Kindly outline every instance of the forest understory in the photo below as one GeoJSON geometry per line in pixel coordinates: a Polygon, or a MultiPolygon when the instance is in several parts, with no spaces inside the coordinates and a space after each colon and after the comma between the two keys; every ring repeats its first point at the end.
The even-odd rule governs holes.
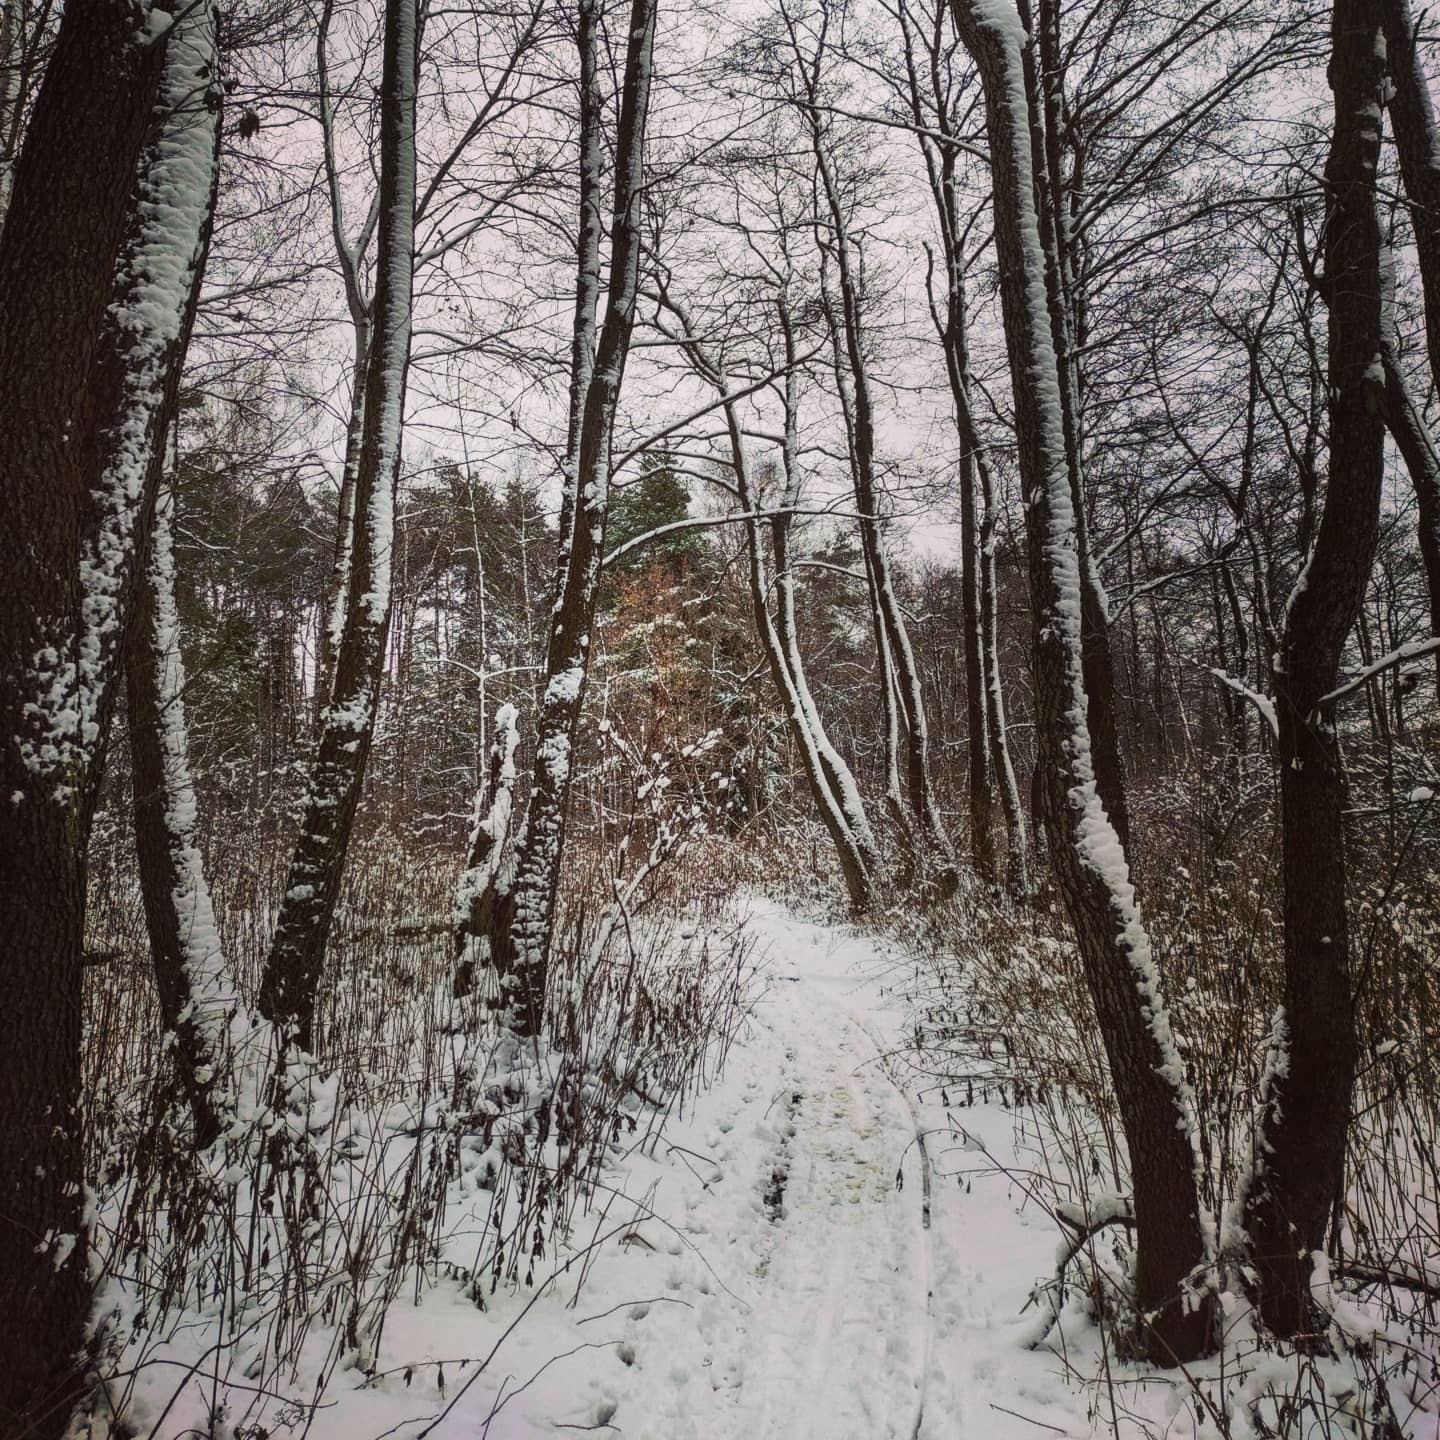
{"type": "Polygon", "coordinates": [[[615,1435],[664,1440],[965,1440],[1043,1435],[1256,1440],[1440,1440],[1440,155],[1434,20],[1405,0],[593,0],[0,0],[0,1440],[615,1435]]]}

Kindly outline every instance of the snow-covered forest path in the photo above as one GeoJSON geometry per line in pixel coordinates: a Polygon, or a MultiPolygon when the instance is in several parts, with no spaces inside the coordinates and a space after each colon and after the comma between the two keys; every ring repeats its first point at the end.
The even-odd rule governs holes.
{"type": "Polygon", "coordinates": [[[1054,1228],[978,1150],[1004,1160],[1013,1153],[1012,1115],[998,1106],[975,1105],[950,1139],[944,1107],[922,1103],[891,1056],[905,1016],[892,988],[905,978],[905,957],[882,953],[873,937],[801,919],[769,901],[754,901],[751,926],[769,955],[769,985],[749,1036],[733,1051],[723,1079],[661,1143],[652,1220],[637,1225],[623,1262],[602,1261],[578,1308],[592,1315],[623,1289],[627,1302],[602,1324],[618,1333],[614,1359],[592,1352],[583,1394],[563,1403],[558,1375],[497,1416],[490,1433],[504,1437],[554,1434],[556,1426],[595,1425],[645,1440],[946,1440],[1035,1435],[1034,1422],[1076,1435],[1075,1398],[1056,1377],[1054,1359],[1022,1350],[1029,1322],[1017,1312],[1053,1250],[1054,1228]]]}
{"type": "Polygon", "coordinates": [[[1083,1395],[1062,1383],[1055,1356],[1023,1349],[1034,1320],[1019,1309],[1055,1250],[1055,1225],[995,1163],[1014,1168],[1014,1112],[982,1100],[948,1111],[940,1086],[923,1092],[898,1057],[913,961],[867,933],[804,919],[773,902],[749,900],[749,926],[764,960],[765,990],[718,1083],[668,1124],[657,1145],[643,1145],[645,1114],[630,1150],[604,1179],[613,1191],[584,1223],[608,1241],[561,1273],[521,1317],[526,1295],[500,1296],[486,1313],[443,1286],[388,1314],[378,1382],[360,1388],[338,1375],[309,1433],[316,1440],[423,1436],[531,1440],[581,1431],[636,1440],[1032,1440],[1038,1434],[1088,1435],[1083,1395]],[[515,1324],[483,1371],[457,1357],[485,1355],[509,1324],[515,1324]],[[576,1297],[578,1263],[587,1275],[576,1297]]]}

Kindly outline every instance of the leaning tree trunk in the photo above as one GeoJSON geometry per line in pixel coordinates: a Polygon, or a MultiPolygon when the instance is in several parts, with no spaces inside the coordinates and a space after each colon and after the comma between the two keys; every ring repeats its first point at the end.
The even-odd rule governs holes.
{"type": "Polygon", "coordinates": [[[706,347],[684,306],[660,283],[660,301],[679,320],[680,333],[664,332],[675,342],[698,378],[716,391],[725,419],[736,491],[744,516],[751,609],[757,635],[817,812],[833,844],[854,912],[861,913],[870,907],[879,858],[872,829],[852,773],[830,741],[809,688],[799,646],[789,528],[800,503],[801,486],[798,451],[798,370],[791,313],[783,296],[776,302],[786,351],[782,460],[785,490],[770,518],[776,609],[772,617],[769,600],[773,584],[766,573],[760,516],[762,500],[752,475],[742,421],[723,367],[706,347]]]}
{"type": "MultiPolygon", "coordinates": [[[[799,705],[798,723],[802,723],[815,750],[821,774],[811,779],[812,795],[818,797],[815,780],[822,779],[845,826],[844,850],[855,849],[864,871],[872,875],[881,863],[874,835],[851,770],[831,742],[808,683],[801,651],[796,613],[794,573],[790,544],[793,519],[800,506],[802,483],[799,450],[799,368],[793,322],[787,301],[782,297],[777,306],[786,355],[782,457],[784,484],[782,501],[770,523],[776,605],[774,626],[781,657],[799,705]]],[[[725,412],[737,476],[745,491],[740,500],[747,511],[755,511],[761,500],[750,482],[742,438],[732,406],[725,412]]],[[[758,573],[751,562],[752,602],[757,581],[762,599],[767,593],[762,570],[758,573]]],[[[862,909],[869,898],[858,904],[854,885],[850,886],[852,902],[862,909]]],[[[758,534],[746,536],[754,541],[756,558],[759,554],[758,534]]],[[[895,755],[896,746],[889,742],[886,755],[895,755]]],[[[766,641],[765,626],[761,625],[761,640],[766,641]]]]}
{"type": "Polygon", "coordinates": [[[134,615],[127,640],[128,724],[131,747],[134,821],[139,874],[163,1023],[173,1039],[179,1078],[193,1114],[196,1146],[209,1147],[234,1120],[236,1111],[235,1045],[244,1010],[226,961],[199,849],[196,800],[190,773],[184,699],[185,682],[176,605],[172,491],[158,497],[144,580],[138,588],[134,615]]]}
{"type": "MultiPolygon", "coordinates": [[[[651,89],[656,0],[633,0],[616,149],[616,175],[607,307],[584,400],[577,455],[570,546],[547,653],[546,684],[536,727],[536,759],[524,828],[518,847],[510,890],[495,908],[490,958],[509,996],[507,1023],[512,1035],[538,1036],[542,1023],[573,759],[589,667],[589,649],[603,560],[614,426],[630,343],[638,294],[646,127],[651,89]]],[[[584,151],[581,165],[592,163],[589,149],[584,151]]]]}
{"type": "Polygon", "coordinates": [[[1356,1049],[1349,947],[1344,820],[1347,788],[1332,706],[1323,699],[1334,688],[1343,648],[1363,602],[1376,544],[1384,461],[1383,351],[1389,326],[1382,302],[1387,257],[1376,207],[1376,181],[1387,78],[1380,10],[1366,0],[1334,0],[1329,77],[1334,96],[1334,128],[1324,179],[1326,205],[1324,290],[1328,303],[1329,480],[1315,543],[1288,602],[1272,672],[1279,733],[1285,940],[1283,1008],[1268,1069],[1276,1078],[1259,1124],[1256,1152],[1264,1160],[1249,1189],[1245,1215],[1262,1317],[1273,1332],[1287,1336],[1309,1327],[1311,1255],[1323,1246],[1330,1217],[1341,1193],[1356,1049]]]}
{"type": "Polygon", "coordinates": [[[366,376],[361,451],[356,473],[344,620],[337,649],[333,683],[311,767],[303,813],[275,933],[266,962],[259,999],[262,1013],[282,1031],[282,1043],[312,1049],[318,988],[329,933],[372,738],[384,668],[391,604],[391,567],[396,487],[400,465],[405,391],[410,354],[415,190],[415,144],[418,16],[416,0],[387,0],[381,97],[379,220],[371,352],[366,376]]]}
{"type": "Polygon", "coordinates": [[[0,810],[0,971],[6,997],[0,1036],[6,1058],[0,1093],[0,1431],[45,1436],[62,1431],[77,1392],[89,1286],[78,1119],[81,971],[86,855],[115,663],[131,606],[135,547],[142,539],[153,497],[151,460],[176,395],[192,269],[201,265],[214,147],[190,154],[181,109],[209,104],[215,76],[195,73],[189,46],[146,43],[148,6],[78,0],[67,6],[14,177],[13,197],[0,240],[0,365],[0,477],[7,523],[0,527],[0,569],[12,598],[0,620],[0,729],[7,737],[0,766],[6,803],[0,810]]]}
{"type": "Polygon", "coordinates": [[[1034,186],[1044,156],[1032,142],[1032,101],[1025,82],[1025,49],[1031,43],[1013,7],[952,0],[957,30],[982,75],[990,143],[996,241],[1002,273],[1002,301],[1015,407],[1035,618],[1034,664],[1043,809],[1059,885],[1073,923],[1110,1066],[1130,1156],[1137,1232],[1136,1291],[1141,1343],[1161,1363],[1187,1360],[1207,1351],[1212,1339],[1212,1304],[1189,1287],[1190,1275],[1208,1259],[1199,1198],[1194,1110],[1122,846],[1097,784],[1087,720],[1082,648],[1082,579],[1060,394],[1063,377],[1053,341],[1046,284],[1047,246],[1034,186]]]}

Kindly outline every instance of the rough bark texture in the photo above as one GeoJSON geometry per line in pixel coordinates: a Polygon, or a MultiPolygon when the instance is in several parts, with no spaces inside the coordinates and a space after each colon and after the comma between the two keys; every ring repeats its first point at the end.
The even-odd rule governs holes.
{"type": "Polygon", "coordinates": [[[495,911],[491,958],[510,996],[509,1024],[513,1034],[536,1036],[543,1022],[547,972],[560,874],[573,751],[578,732],[589,665],[589,646],[603,558],[612,450],[612,430],[619,401],[638,295],[646,124],[650,100],[656,0],[635,0],[631,11],[616,152],[616,185],[611,231],[611,265],[606,310],[581,417],[571,544],[547,653],[546,686],[536,726],[536,760],[523,833],[517,850],[513,884],[495,911]]]}
{"type": "Polygon", "coordinates": [[[954,0],[953,12],[962,41],[977,63],[985,92],[1004,318],[1014,395],[1036,628],[1034,658],[1041,802],[1058,883],[1072,920],[1110,1066],[1131,1160],[1137,1229],[1136,1300],[1143,1317],[1139,1339],[1153,1359],[1163,1363],[1195,1357],[1212,1343],[1211,1303],[1187,1292],[1186,1280],[1206,1259],[1191,1138],[1194,1122],[1122,848],[1097,786],[1086,716],[1081,634],[1082,577],[1060,396],[1063,379],[1048,320],[1046,241],[1034,188],[1044,154],[1034,143],[1033,92],[1025,83],[1024,54],[1030,43],[1013,11],[954,0]]]}
{"type": "Polygon", "coordinates": [[[367,373],[361,453],[357,470],[344,625],[338,645],[332,691],[312,765],[303,815],[260,993],[260,1011],[303,1051],[311,1049],[318,987],[351,831],[369,754],[383,670],[390,614],[390,553],[410,348],[415,186],[416,0],[387,0],[381,99],[380,209],[372,349],[367,373]]]}
{"type": "MultiPolygon", "coordinates": [[[[227,1104],[216,1097],[228,1091],[227,1059],[221,1039],[228,1031],[228,1014],[215,1014],[214,995],[197,993],[210,977],[195,972],[197,950],[214,946],[199,968],[222,962],[194,835],[194,800],[184,748],[183,674],[176,635],[171,498],[159,497],[143,577],[135,589],[134,610],[127,631],[126,669],[138,868],[165,1028],[176,1036],[180,1077],[192,1107],[198,1145],[208,1145],[218,1136],[227,1104]]],[[[178,342],[170,360],[150,451],[146,491],[159,496],[167,435],[175,422],[183,357],[193,328],[209,248],[218,185],[222,92],[217,82],[207,94],[181,74],[176,86],[187,102],[167,116],[165,128],[179,144],[192,132],[197,145],[208,149],[211,165],[207,204],[183,216],[192,233],[174,235],[176,245],[193,253],[178,342]]],[[[212,4],[199,4],[176,20],[169,42],[172,52],[183,42],[193,53],[192,66],[218,79],[218,13],[212,4]]]]}
{"type": "Polygon", "coordinates": [[[100,736],[76,728],[82,623],[80,561],[90,506],[91,446],[79,442],[104,420],[94,369],[141,151],[156,98],[163,52],[136,43],[146,15],[141,5],[78,0],[68,5],[30,122],[0,243],[0,381],[6,401],[0,409],[0,566],[9,600],[0,610],[0,718],[0,975],[6,999],[0,1026],[0,1316],[0,1433],[59,1434],[75,1397],[88,1293],[76,1106],[80,1063],[80,991],[86,844],[85,798],[100,736]]]}
{"type": "Polygon", "coordinates": [[[1385,81],[1385,54],[1379,10],[1366,0],[1337,0],[1332,12],[1332,54],[1329,69],[1336,118],[1326,167],[1325,290],[1328,298],[1329,480],[1313,549],[1287,605],[1272,679],[1279,726],[1285,938],[1284,1024],[1289,1044],[1277,1059],[1271,1102],[1261,1117],[1257,1153],[1265,1161],[1251,1188],[1245,1217],[1264,1321],[1276,1334],[1291,1335],[1309,1325],[1310,1253],[1323,1246],[1330,1215],[1341,1187],[1355,1054],[1348,929],[1344,819],[1346,784],[1334,718],[1319,700],[1334,687],[1343,647],[1362,604],[1376,543],[1383,468],[1383,244],[1375,196],[1385,81]]]}

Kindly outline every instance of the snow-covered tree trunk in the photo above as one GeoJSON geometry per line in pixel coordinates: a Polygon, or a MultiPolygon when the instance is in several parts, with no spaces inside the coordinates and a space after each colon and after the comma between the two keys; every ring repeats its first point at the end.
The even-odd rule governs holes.
{"type": "MultiPolygon", "coordinates": [[[[843,849],[857,851],[864,872],[873,874],[880,862],[875,836],[851,770],[832,743],[808,684],[799,641],[790,540],[794,517],[800,505],[803,485],[799,451],[799,368],[792,315],[783,295],[778,307],[786,358],[782,455],[783,490],[781,503],[770,523],[776,601],[775,636],[799,706],[799,714],[819,762],[820,775],[846,828],[843,849]]],[[[741,500],[747,510],[753,510],[760,500],[749,480],[743,446],[737,454],[735,447],[740,436],[727,411],[727,424],[737,476],[750,498],[741,500]]],[[[752,607],[757,576],[752,565],[752,607]]],[[[759,592],[763,600],[767,592],[762,582],[759,592]]],[[[758,546],[758,536],[746,536],[758,546]]]]}
{"type": "Polygon", "coordinates": [[[1086,337],[1084,293],[1077,277],[1080,268],[1072,209],[1083,199],[1083,175],[1067,175],[1061,154],[1069,133],[1064,91],[1064,53],[1060,32],[1060,9],[1056,0],[1038,0],[1038,44],[1027,48],[1022,58],[1035,157],[1035,199],[1042,231],[1052,237],[1046,247],[1046,287],[1052,339],[1059,364],[1059,397],[1082,587],[1082,642],[1087,715],[1097,787],[1122,845],[1129,845],[1128,800],[1120,746],[1108,599],[1091,549],[1084,482],[1082,401],[1083,373],[1080,357],[1086,337]]]}
{"type": "Polygon", "coordinates": [[[501,888],[502,871],[509,857],[507,851],[513,813],[516,772],[514,758],[518,740],[517,714],[513,705],[505,703],[496,713],[485,788],[476,795],[464,870],[457,891],[455,935],[456,964],[455,993],[463,997],[473,988],[477,969],[490,969],[490,949],[494,907],[501,888]]]}
{"type": "Polygon", "coordinates": [[[1212,1304],[1189,1287],[1189,1276],[1208,1259],[1207,1230],[1200,1207],[1194,1106],[1170,1026],[1148,935],[1135,897],[1125,852],[1097,787],[1088,723],[1082,648],[1082,578],[1060,393],[1063,378],[1053,338],[1046,278],[1048,244],[1035,190],[1044,152],[1034,142],[1032,94],[1026,84],[1025,53],[1031,43],[1011,0],[952,0],[957,30],[982,75],[990,144],[995,230],[1025,504],[1035,628],[1034,667],[1042,802],[1056,874],[1076,935],[1110,1066],[1130,1156],[1137,1230],[1136,1301],[1142,1318],[1139,1341],[1158,1362],[1184,1361],[1206,1351],[1212,1340],[1212,1304]]]}
{"type": "Polygon", "coordinates": [[[219,101],[212,64],[200,73],[192,47],[164,42],[171,17],[146,5],[79,0],[67,6],[15,171],[12,201],[0,238],[0,381],[0,486],[7,523],[0,527],[0,565],[11,600],[0,619],[0,784],[0,973],[6,996],[0,1030],[0,1300],[0,1432],[49,1436],[64,1430],[81,1375],[76,1365],[88,1303],[87,1237],[79,1149],[80,1008],[86,850],[118,652],[132,601],[136,554],[153,504],[157,448],[175,401],[195,279],[204,259],[213,173],[213,141],[193,146],[192,115],[219,101]]]}
{"type": "Polygon", "coordinates": [[[656,326],[676,344],[697,376],[717,393],[725,420],[736,493],[744,516],[750,605],[756,632],[816,809],[836,851],[853,909],[863,913],[872,902],[874,877],[880,862],[873,830],[851,771],[830,741],[807,683],[798,635],[789,530],[800,504],[802,487],[798,441],[798,368],[792,317],[783,293],[777,303],[786,357],[782,451],[783,490],[779,505],[769,514],[774,577],[767,576],[761,523],[762,499],[753,474],[740,412],[724,367],[704,343],[687,309],[660,281],[660,304],[678,320],[678,330],[671,330],[657,319],[656,326]],[[776,600],[774,615],[769,607],[772,589],[776,600]]]}
{"type": "Polygon", "coordinates": [[[386,0],[381,101],[378,239],[371,345],[363,410],[363,436],[356,474],[344,620],[337,649],[334,678],[310,771],[300,827],[260,992],[261,1012],[281,1029],[285,1042],[311,1049],[318,986],[345,859],[373,733],[384,666],[391,605],[391,570],[396,488],[400,466],[405,393],[410,354],[415,196],[415,146],[418,18],[416,0],[386,0]]]}
{"type": "MultiPolygon", "coordinates": [[[[646,130],[651,90],[656,0],[635,0],[631,10],[616,151],[616,180],[611,232],[611,261],[606,310],[584,399],[576,464],[574,516],[570,552],[561,581],[547,653],[546,682],[536,726],[536,756],[529,802],[510,889],[494,910],[491,958],[509,995],[508,1026],[515,1035],[536,1036],[543,1022],[547,972],[560,872],[573,757],[589,666],[589,648],[603,560],[612,453],[612,431],[618,407],[638,299],[646,130]]],[[[586,149],[581,164],[593,163],[596,152],[586,149]]]]}
{"type": "MultiPolygon", "coordinates": [[[[988,571],[982,554],[977,511],[977,438],[970,407],[963,228],[956,183],[957,150],[954,144],[951,45],[944,6],[936,6],[927,36],[922,40],[906,3],[894,9],[903,35],[908,97],[937,220],[945,287],[942,306],[930,292],[931,315],[945,358],[960,456],[962,619],[968,745],[967,774],[972,856],[978,874],[994,881],[997,869],[994,832],[995,742],[1008,749],[1003,724],[992,724],[983,625],[983,589],[988,571]]],[[[927,276],[927,289],[933,285],[933,263],[927,276]]]]}
{"type": "MultiPolygon", "coordinates": [[[[190,773],[184,697],[185,682],[175,597],[174,494],[166,487],[158,498],[145,570],[127,640],[127,698],[138,866],[162,1017],[175,1046],[177,1069],[193,1114],[197,1147],[208,1147],[232,1122],[236,1108],[235,1051],[249,1025],[225,957],[199,849],[196,800],[190,773]]],[[[180,23],[187,25],[207,12],[200,8],[180,23]]]]}
{"type": "Polygon", "coordinates": [[[1334,0],[1329,78],[1334,97],[1334,127],[1324,177],[1326,208],[1323,290],[1328,303],[1329,478],[1316,538],[1285,609],[1272,675],[1279,734],[1285,958],[1281,1052],[1270,1059],[1275,1084],[1258,1124],[1256,1154],[1264,1161],[1250,1186],[1244,1219],[1263,1317],[1273,1332],[1286,1336],[1310,1328],[1312,1252],[1323,1247],[1333,1208],[1341,1192],[1356,1050],[1346,889],[1345,811],[1347,788],[1332,704],[1321,699],[1334,690],[1343,649],[1363,602],[1377,540],[1384,465],[1384,349],[1394,325],[1383,301],[1389,258],[1377,211],[1376,191],[1387,77],[1380,8],[1363,0],[1334,0]]]}

